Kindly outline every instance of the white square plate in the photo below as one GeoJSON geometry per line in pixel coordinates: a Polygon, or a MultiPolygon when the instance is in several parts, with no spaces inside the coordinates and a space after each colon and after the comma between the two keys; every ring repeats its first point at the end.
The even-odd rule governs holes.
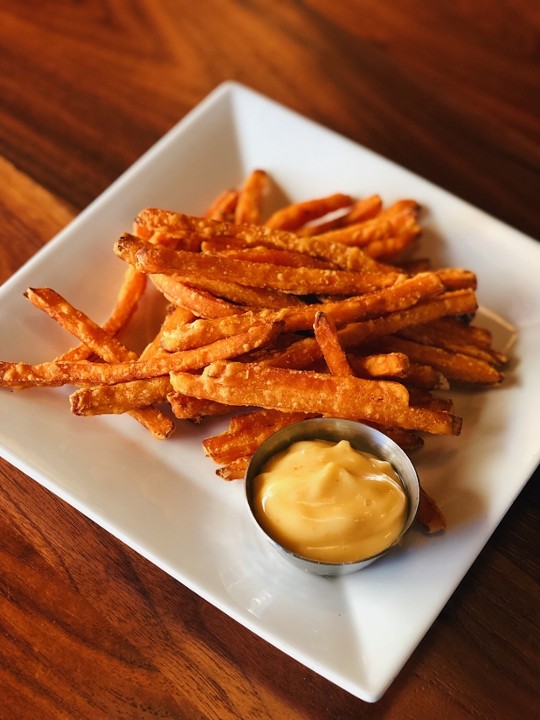
{"type": "Polygon", "coordinates": [[[35,362],[48,359],[73,344],[73,340],[21,297],[27,286],[52,286],[96,320],[103,321],[113,303],[124,266],[113,254],[112,245],[142,207],[157,206],[199,214],[222,189],[239,184],[256,167],[266,168],[289,199],[300,200],[342,190],[358,196],[379,192],[386,203],[409,195],[428,210],[421,250],[439,264],[464,266],[479,273],[479,302],[493,314],[482,313],[495,332],[499,349],[510,347],[515,361],[501,389],[455,394],[457,410],[464,418],[464,430],[459,438],[429,438],[416,463],[426,488],[435,494],[449,522],[446,534],[433,538],[413,530],[403,547],[360,573],[330,580],[300,573],[254,536],[244,503],[242,482],[226,483],[215,477],[215,466],[203,456],[200,439],[222,428],[222,422],[200,427],[180,424],[174,439],[158,443],[129,417],[76,418],[70,414],[66,389],[0,393],[0,441],[2,456],[231,617],[294,658],[365,701],[378,700],[418,644],[537,465],[539,459],[540,335],[540,245],[433,185],[361,147],[237,84],[227,82],[211,94],[0,289],[0,359],[35,362]]]}

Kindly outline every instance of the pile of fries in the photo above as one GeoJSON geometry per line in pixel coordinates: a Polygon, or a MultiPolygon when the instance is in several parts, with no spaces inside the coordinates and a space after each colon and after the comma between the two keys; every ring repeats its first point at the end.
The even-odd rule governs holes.
{"type": "MultiPolygon", "coordinates": [[[[12,389],[69,385],[78,387],[70,396],[71,412],[80,416],[129,413],[160,440],[172,435],[176,419],[200,422],[208,416],[231,415],[227,430],[203,441],[204,452],[219,465],[218,474],[225,479],[243,478],[251,454],[267,436],[288,424],[308,417],[333,416],[363,421],[383,431],[409,452],[422,446],[426,434],[458,435],[462,420],[455,415],[451,399],[437,395],[454,383],[489,386],[501,384],[506,357],[494,350],[489,332],[469,323],[477,308],[475,274],[462,268],[432,268],[428,259],[411,259],[421,232],[419,205],[411,199],[384,206],[378,194],[358,200],[342,193],[287,205],[263,218],[264,201],[271,192],[271,178],[264,170],[254,170],[240,188],[224,192],[212,204],[203,218],[159,209],[145,209],[137,216],[133,229],[118,239],[113,250],[126,264],[125,277],[110,318],[101,326],[50,288],[28,289],[24,296],[77,338],[80,344],[54,360],[36,365],[0,361],[0,386],[12,389]],[[167,300],[167,310],[157,334],[140,355],[118,340],[141,300],[149,281],[167,300]]],[[[435,502],[423,491],[419,519],[430,532],[444,528],[444,519],[435,502]]]]}

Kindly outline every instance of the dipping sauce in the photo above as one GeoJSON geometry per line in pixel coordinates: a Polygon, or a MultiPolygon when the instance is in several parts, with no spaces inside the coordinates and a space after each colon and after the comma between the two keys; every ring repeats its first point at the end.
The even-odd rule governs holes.
{"type": "Polygon", "coordinates": [[[333,563],[352,562],[371,557],[387,549],[400,534],[407,518],[407,496],[399,477],[391,464],[370,454],[354,449],[346,439],[336,443],[320,440],[297,441],[270,459],[254,481],[253,505],[256,518],[267,534],[284,547],[298,555],[320,562],[333,563]]]}

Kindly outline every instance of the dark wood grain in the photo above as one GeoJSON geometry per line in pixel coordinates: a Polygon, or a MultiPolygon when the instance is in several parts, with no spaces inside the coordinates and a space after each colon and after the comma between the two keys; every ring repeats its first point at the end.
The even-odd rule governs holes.
{"type": "MultiPolygon", "coordinates": [[[[404,0],[347,2],[246,0],[242,2],[152,0],[67,2],[0,0],[1,105],[0,115],[0,282],[7,278],[223,79],[237,79],[422,175],[534,237],[540,239],[540,78],[540,17],[536,4],[526,0],[459,2],[404,0]]],[[[537,704],[539,683],[538,538],[539,517],[538,472],[523,491],[425,638],[381,701],[369,706],[313,673],[241,627],[14,468],[0,460],[0,718],[303,718],[316,720],[346,718],[525,718],[537,704]]]]}
{"type": "Polygon", "coordinates": [[[375,0],[341,3],[325,0],[274,3],[267,0],[194,3],[171,0],[151,1],[62,3],[1,1],[0,6],[3,61],[3,100],[0,112],[0,153],[79,210],[107,186],[146,149],[216,85],[227,78],[242,81],[421,174],[536,237],[540,235],[539,213],[533,212],[540,189],[538,131],[539,104],[538,81],[538,11],[529,0],[500,0],[494,9],[489,1],[451,3],[404,0],[382,3],[375,0]]]}

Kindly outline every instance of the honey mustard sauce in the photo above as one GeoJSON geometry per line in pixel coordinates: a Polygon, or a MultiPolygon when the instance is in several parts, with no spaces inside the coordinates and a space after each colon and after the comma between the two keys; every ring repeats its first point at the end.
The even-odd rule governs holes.
{"type": "Polygon", "coordinates": [[[359,561],[380,553],[394,543],[404,526],[407,512],[407,497],[399,477],[391,464],[370,454],[356,450],[345,440],[335,443],[319,440],[298,441],[270,459],[254,481],[254,507],[257,520],[269,535],[282,546],[301,556],[320,562],[334,563],[359,561]]]}

